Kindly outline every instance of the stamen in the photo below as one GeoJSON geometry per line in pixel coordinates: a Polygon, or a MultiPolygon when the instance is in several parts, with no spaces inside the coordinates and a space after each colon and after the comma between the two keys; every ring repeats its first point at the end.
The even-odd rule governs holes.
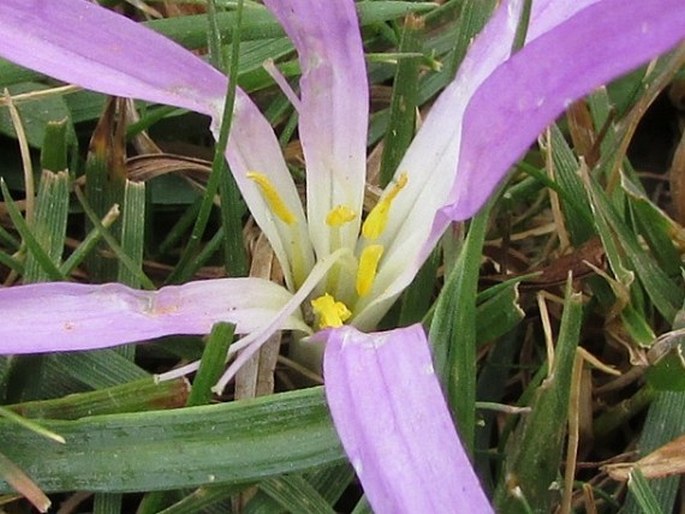
{"type": "Polygon", "coordinates": [[[314,312],[317,316],[319,320],[319,329],[340,327],[352,314],[344,303],[338,302],[330,294],[326,293],[310,302],[314,312]]]}
{"type": "Polygon", "coordinates": [[[271,77],[298,112],[301,112],[301,103],[300,99],[291,87],[287,80],[274,63],[273,59],[268,59],[261,65],[271,77]]]}
{"type": "Polygon", "coordinates": [[[376,277],[378,264],[385,248],[381,245],[374,244],[368,246],[363,250],[359,259],[359,263],[356,281],[356,291],[360,297],[364,296],[370,292],[376,277]]]}
{"type": "Polygon", "coordinates": [[[326,224],[332,227],[338,227],[353,220],[356,216],[355,211],[351,208],[345,205],[339,205],[330,210],[326,218],[326,224]]]}
{"type": "Polygon", "coordinates": [[[296,217],[285,203],[274,185],[265,174],[257,172],[248,172],[246,177],[255,182],[259,188],[263,196],[271,211],[282,221],[288,225],[293,225],[296,221],[296,217]]]}
{"type": "Polygon", "coordinates": [[[363,224],[362,233],[365,238],[372,241],[378,238],[386,228],[390,209],[392,203],[399,193],[407,185],[408,178],[406,173],[402,173],[398,179],[388,191],[386,195],[379,200],[375,207],[371,210],[363,224]]]}
{"type": "MultiPolygon", "coordinates": [[[[331,227],[330,234],[329,247],[332,251],[342,246],[341,227],[355,219],[356,215],[355,211],[347,205],[340,204],[330,210],[325,220],[327,225],[331,227]]],[[[333,267],[328,276],[326,284],[326,290],[337,294],[341,291],[338,290],[340,274],[340,266],[337,265],[333,267]]]]}

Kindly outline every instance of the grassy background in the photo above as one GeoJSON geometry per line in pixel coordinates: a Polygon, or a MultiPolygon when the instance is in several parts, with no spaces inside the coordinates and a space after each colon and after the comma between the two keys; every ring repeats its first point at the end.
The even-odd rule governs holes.
{"type": "MultiPolygon", "coordinates": [[[[632,461],[679,437],[685,424],[685,375],[680,343],[684,328],[682,262],[685,213],[684,52],[677,51],[574,104],[533,146],[495,199],[468,224],[455,226],[383,323],[391,327],[423,320],[434,344],[435,360],[452,410],[484,484],[500,512],[629,512],[677,510],[679,478],[657,478],[646,466],[629,481],[611,479],[609,464],[632,461]]],[[[369,511],[335,435],[320,387],[298,389],[297,384],[321,381],[276,351],[275,393],[255,399],[243,388],[215,398],[208,390],[221,367],[220,356],[233,335],[230,327],[217,326],[209,338],[173,337],[142,345],[95,352],[0,358],[0,392],[5,406],[0,421],[0,490],[9,512],[30,512],[13,491],[24,472],[68,512],[365,512],[369,511]],[[185,379],[155,384],[150,375],[202,357],[204,367],[194,379],[192,394],[185,379]],[[44,429],[65,438],[66,446],[46,437],[44,429]]],[[[66,91],[40,76],[1,62],[0,85],[7,90],[0,108],[2,202],[0,206],[0,272],[5,285],[67,279],[96,283],[114,280],[145,289],[193,279],[252,273],[268,277],[279,275],[212,147],[205,118],[165,107],[110,99],[85,91],[66,91]],[[222,211],[213,202],[216,193],[227,200],[222,211]]],[[[494,1],[450,0],[439,7],[419,2],[368,1],[359,4],[372,91],[372,113],[369,140],[369,188],[386,184],[433,98],[451,80],[469,42],[488,17],[494,1]]],[[[231,70],[276,128],[295,177],[302,178],[295,112],[260,65],[272,58],[287,77],[297,78],[299,71],[292,46],[276,23],[248,1],[240,20],[234,2],[219,1],[206,12],[200,2],[150,4],[163,16],[145,23],[194,50],[207,51],[215,65],[231,70]]],[[[144,21],[156,13],[111,0],[108,4],[144,21]]],[[[669,460],[657,453],[657,461],[682,466],[682,445],[677,440],[669,460]]]]}

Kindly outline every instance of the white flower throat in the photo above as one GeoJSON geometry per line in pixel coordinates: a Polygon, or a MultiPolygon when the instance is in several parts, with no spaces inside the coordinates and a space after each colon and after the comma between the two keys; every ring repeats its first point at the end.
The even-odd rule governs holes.
{"type": "MultiPolygon", "coordinates": [[[[393,202],[408,182],[407,173],[402,173],[385,191],[383,195],[367,216],[362,225],[357,247],[352,258],[346,262],[342,260],[335,264],[329,272],[322,291],[310,302],[319,329],[341,326],[354,316],[357,301],[371,294],[385,248],[376,242],[385,231],[393,202]]],[[[265,174],[252,171],[246,176],[257,185],[266,204],[277,220],[284,225],[291,235],[292,255],[290,264],[293,272],[293,280],[296,288],[303,283],[309,271],[306,266],[299,247],[300,232],[296,227],[298,219],[285,202],[277,189],[265,174]]],[[[342,248],[340,228],[356,219],[357,215],[352,207],[345,205],[337,205],[328,212],[325,221],[330,230],[331,252],[342,248]]]]}

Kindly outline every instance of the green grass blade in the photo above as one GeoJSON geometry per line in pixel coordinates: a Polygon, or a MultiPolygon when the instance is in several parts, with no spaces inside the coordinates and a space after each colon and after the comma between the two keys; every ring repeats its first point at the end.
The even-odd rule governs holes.
{"type": "MultiPolygon", "coordinates": [[[[126,177],[124,115],[122,111],[125,107],[124,101],[111,98],[107,103],[105,110],[100,118],[92,135],[85,166],[86,183],[85,188],[85,196],[97,220],[101,220],[115,204],[121,206],[124,202],[126,177]]],[[[107,243],[100,242],[96,251],[87,255],[86,264],[91,282],[96,283],[115,281],[117,276],[117,269],[121,266],[107,250],[107,243]]],[[[121,236],[121,223],[114,223],[109,229],[115,240],[121,236]]],[[[88,215],[86,227],[88,231],[97,226],[97,222],[88,215]]]]}
{"type": "MultiPolygon", "coordinates": [[[[672,321],[677,311],[678,306],[682,304],[685,293],[659,266],[653,257],[644,251],[635,233],[619,215],[615,208],[611,205],[606,194],[594,180],[590,179],[588,187],[591,195],[600,234],[610,260],[612,260],[611,253],[615,254],[617,261],[623,253],[616,248],[610,252],[614,233],[619,237],[620,242],[644,288],[654,305],[667,320],[672,321]],[[606,225],[602,229],[600,223],[606,225]]],[[[630,280],[621,269],[624,265],[612,263],[612,268],[620,280],[625,284],[629,284],[630,280]]]]}
{"type": "Polygon", "coordinates": [[[50,357],[62,373],[70,376],[95,389],[123,384],[130,381],[150,377],[149,373],[145,371],[123,356],[111,349],[105,349],[91,352],[72,352],[54,355],[50,357]]]}
{"type": "MultiPolygon", "coordinates": [[[[416,126],[416,111],[418,99],[418,86],[420,57],[410,57],[398,60],[391,100],[389,125],[385,136],[380,169],[380,186],[385,187],[391,180],[405,152],[413,138],[416,126]]],[[[405,18],[399,52],[420,52],[422,39],[421,35],[424,28],[423,19],[417,16],[410,15],[405,18]]]]}
{"type": "MultiPolygon", "coordinates": [[[[134,288],[140,288],[140,277],[143,271],[143,257],[146,221],[145,215],[146,201],[146,188],[144,182],[134,182],[125,180],[123,204],[124,208],[120,229],[122,251],[130,258],[131,262],[136,269],[132,270],[121,263],[118,263],[117,281],[134,288]]],[[[134,344],[119,346],[115,351],[129,359],[134,361],[136,349],[134,344]]]]}
{"type": "Polygon", "coordinates": [[[404,326],[419,322],[426,316],[430,308],[435,290],[435,284],[438,268],[440,264],[440,252],[435,250],[428,258],[419,271],[410,285],[405,291],[402,300],[402,306],[400,312],[398,326],[404,326]]]}
{"type": "MultiPolygon", "coordinates": [[[[201,48],[207,44],[206,32],[207,22],[207,15],[194,15],[150,21],[147,25],[175,40],[184,46],[191,48],[201,48]]],[[[357,6],[362,27],[402,17],[410,12],[426,12],[434,9],[436,5],[402,1],[362,1],[357,6]]],[[[264,39],[284,36],[283,30],[272,15],[264,8],[253,3],[246,11],[245,20],[240,30],[242,40],[264,39]]],[[[216,23],[224,40],[230,40],[236,25],[236,12],[219,12],[216,16],[216,23]]],[[[235,7],[235,2],[229,4],[218,0],[216,6],[228,6],[235,7]]]]}
{"type": "Polygon", "coordinates": [[[467,50],[473,39],[482,29],[489,18],[496,4],[493,0],[465,0],[460,7],[460,18],[454,33],[456,40],[453,44],[453,51],[444,72],[448,80],[451,80],[454,76],[465,55],[467,50]]]}
{"type": "Polygon", "coordinates": [[[122,507],[122,495],[119,493],[97,493],[94,497],[93,514],[120,514],[122,507]]]}
{"type": "Polygon", "coordinates": [[[125,181],[124,205],[121,227],[121,249],[130,258],[132,263],[136,268],[136,274],[121,264],[118,270],[117,281],[135,288],[140,287],[140,275],[142,271],[145,230],[145,218],[146,196],[145,183],[125,181]]]}
{"type": "MultiPolygon", "coordinates": [[[[28,472],[45,491],[85,490],[110,492],[147,491],[192,487],[212,483],[240,484],[253,482],[284,473],[303,471],[326,464],[341,462],[344,456],[330,419],[321,387],[225,404],[162,411],[90,417],[74,421],[42,421],[45,427],[59,433],[67,440],[65,445],[50,442],[28,431],[17,431],[12,423],[0,421],[0,434],[7,456],[28,472]]],[[[0,492],[6,493],[11,491],[6,483],[0,482],[0,492]]]]}
{"type": "MultiPolygon", "coordinates": [[[[44,249],[47,256],[55,267],[59,266],[61,259],[65,241],[69,203],[69,185],[70,181],[68,173],[64,171],[56,172],[45,170],[42,174],[38,191],[35,214],[33,222],[32,231],[38,243],[44,249]]],[[[52,277],[34,253],[28,253],[24,278],[25,282],[39,282],[48,280],[52,277]]]]}
{"type": "MultiPolygon", "coordinates": [[[[681,435],[685,430],[685,392],[675,391],[658,392],[649,408],[638,444],[638,448],[641,455],[646,455],[681,435]]],[[[665,512],[672,512],[680,481],[679,477],[668,477],[651,481],[651,489],[654,493],[661,508],[665,512]]],[[[631,497],[626,501],[625,514],[637,514],[641,512],[641,506],[631,497]]],[[[685,328],[685,310],[681,309],[677,314],[673,326],[674,331],[685,328]]]]}
{"type": "MultiPolygon", "coordinates": [[[[205,231],[213,205],[214,197],[218,190],[222,195],[222,222],[224,231],[226,259],[238,259],[232,263],[227,262],[229,271],[235,271],[236,266],[240,267],[241,274],[245,274],[246,268],[246,260],[242,252],[242,225],[235,209],[235,201],[238,197],[235,185],[228,174],[224,155],[232,122],[237,85],[234,79],[228,83],[224,105],[223,115],[219,137],[215,145],[212,169],[188,245],[184,249],[182,255],[174,270],[167,279],[167,283],[181,283],[186,281],[191,277],[192,263],[198,248],[201,238],[205,231]]],[[[231,61],[231,76],[237,75],[240,26],[233,34],[233,49],[231,61]]],[[[242,23],[242,2],[238,2],[239,8],[236,14],[236,23],[242,23]]]]}
{"type": "Polygon", "coordinates": [[[29,430],[38,435],[56,442],[64,444],[65,442],[64,438],[58,434],[42,426],[34,421],[27,419],[10,409],[0,406],[0,417],[4,418],[27,430],[29,430]]]}
{"type": "Polygon", "coordinates": [[[373,512],[368,501],[364,495],[357,504],[353,510],[351,514],[373,514],[373,512]]]}
{"type": "Polygon", "coordinates": [[[71,394],[60,398],[27,402],[7,406],[7,408],[27,418],[58,419],[77,419],[89,416],[174,408],[184,406],[188,395],[189,386],[185,378],[157,383],[149,377],[128,382],[124,384],[82,393],[71,394]]]}
{"type": "Polygon", "coordinates": [[[467,237],[457,262],[447,278],[445,285],[439,296],[430,327],[429,336],[433,346],[436,373],[442,380],[447,399],[459,427],[461,439],[465,447],[471,450],[473,446],[475,425],[476,349],[476,297],[481,259],[481,253],[491,208],[487,207],[472,219],[467,237]]]}
{"type": "Polygon", "coordinates": [[[506,288],[499,289],[497,293],[484,302],[479,304],[476,311],[476,323],[477,345],[479,346],[487,342],[492,341],[498,338],[511,330],[525,317],[525,313],[522,309],[519,303],[519,298],[518,283],[509,283],[506,288]]]}
{"type": "Polygon", "coordinates": [[[150,513],[159,514],[195,514],[202,511],[205,508],[223,501],[240,492],[246,486],[242,485],[237,485],[206,487],[199,488],[181,500],[170,506],[160,511],[156,510],[152,511],[142,511],[139,509],[138,514],[146,514],[150,513]]]}
{"type": "Polygon", "coordinates": [[[213,395],[212,388],[218,381],[225,366],[226,356],[234,335],[235,325],[227,323],[218,323],[213,326],[203,353],[199,368],[194,381],[187,405],[192,406],[203,405],[209,403],[213,395]]]}
{"type": "Polygon", "coordinates": [[[335,512],[325,499],[302,477],[297,475],[286,475],[266,480],[259,484],[259,488],[276,501],[288,512],[306,512],[309,514],[335,514],[335,512]]]}
{"type": "Polygon", "coordinates": [[[649,199],[643,190],[625,176],[622,179],[622,186],[626,193],[635,222],[635,226],[646,242],[657,260],[659,265],[673,280],[680,281],[682,264],[679,252],[675,245],[674,236],[680,231],[680,227],[649,199]]]}
{"type": "MultiPolygon", "coordinates": [[[[306,482],[318,492],[316,501],[320,502],[322,497],[328,504],[334,505],[338,500],[355,476],[354,472],[349,463],[345,463],[328,466],[305,475],[306,482]]],[[[258,491],[256,495],[247,503],[242,514],[282,514],[287,510],[271,496],[262,491],[258,491]]]]}
{"type": "Polygon", "coordinates": [[[51,121],[46,124],[45,129],[45,138],[41,154],[41,169],[56,172],[67,170],[68,166],[68,162],[67,158],[69,130],[74,131],[67,118],[61,121],[51,121]]]}
{"type": "MultiPolygon", "coordinates": [[[[78,246],[67,258],[60,267],[60,271],[66,276],[72,273],[87,257],[97,246],[102,238],[101,232],[96,229],[92,229],[78,246]]],[[[103,218],[101,222],[103,228],[107,230],[116,222],[120,215],[120,211],[118,206],[114,206],[103,218]]]]}
{"type": "Polygon", "coordinates": [[[551,135],[550,142],[556,182],[559,184],[561,190],[560,197],[562,209],[564,213],[564,222],[569,232],[571,240],[575,246],[579,246],[595,235],[596,231],[592,221],[593,217],[587,194],[578,175],[580,164],[557,125],[553,124],[550,130],[551,135]]]}
{"type": "Polygon", "coordinates": [[[87,200],[78,188],[75,188],[76,195],[87,217],[94,228],[105,241],[114,254],[121,265],[125,266],[127,270],[137,277],[142,286],[147,289],[155,289],[155,285],[136,265],[133,261],[124,251],[116,240],[104,226],[93,210],[90,206],[87,200]]]}
{"type": "MultiPolygon", "coordinates": [[[[228,168],[224,155],[232,122],[232,117],[225,114],[222,124],[220,136],[216,146],[214,160],[212,164],[212,174],[217,174],[219,178],[218,187],[221,199],[221,218],[224,231],[224,255],[225,269],[230,276],[246,276],[248,272],[247,256],[243,240],[243,226],[242,219],[244,212],[241,202],[241,196],[236,182],[228,168]]],[[[236,23],[231,42],[231,53],[228,71],[229,77],[237,77],[240,60],[240,31],[243,21],[243,1],[239,0],[235,11],[236,23]]],[[[228,90],[224,113],[232,109],[235,102],[236,88],[234,80],[228,90]]]]}
{"type": "Polygon", "coordinates": [[[541,512],[548,512],[552,499],[550,485],[557,479],[564,442],[573,364],[580,333],[583,310],[582,294],[573,292],[569,281],[552,369],[536,392],[532,405],[532,412],[522,420],[515,436],[515,441],[510,441],[511,450],[505,463],[505,470],[502,481],[499,485],[495,500],[498,511],[504,514],[525,512],[525,504],[513,500],[513,496],[522,496],[531,505],[541,512]],[[510,484],[516,484],[521,491],[521,495],[509,490],[510,484]]]}
{"type": "Polygon", "coordinates": [[[660,508],[659,503],[654,493],[650,487],[646,479],[639,468],[635,468],[630,474],[628,480],[628,489],[639,505],[644,514],[664,514],[664,511],[660,508]]]}
{"type": "Polygon", "coordinates": [[[53,262],[49,255],[36,238],[24,219],[15,203],[12,199],[6,184],[4,180],[0,180],[0,187],[2,191],[3,199],[6,205],[8,213],[12,222],[24,241],[28,250],[45,273],[46,278],[53,280],[64,280],[65,277],[53,262]]]}

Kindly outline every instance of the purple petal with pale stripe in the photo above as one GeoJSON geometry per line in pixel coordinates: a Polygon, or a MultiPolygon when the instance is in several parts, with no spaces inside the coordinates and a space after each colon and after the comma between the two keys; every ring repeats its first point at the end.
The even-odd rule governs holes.
{"type": "MultiPolygon", "coordinates": [[[[227,86],[227,78],[201,59],[170,40],[126,18],[84,0],[1,0],[0,5],[0,32],[5,37],[0,49],[0,56],[21,65],[94,91],[172,105],[207,114],[213,118],[213,128],[217,134],[227,86]]],[[[267,175],[297,218],[297,249],[305,272],[313,266],[313,256],[309,241],[303,209],[295,186],[285,164],[279,144],[270,125],[247,95],[237,88],[233,130],[230,136],[226,154],[244,198],[258,223],[269,239],[282,265],[288,284],[293,288],[300,284],[293,280],[290,263],[294,260],[293,234],[275,221],[255,184],[246,177],[247,171],[257,171],[267,175]]]]}
{"type": "MultiPolygon", "coordinates": [[[[290,293],[274,283],[262,279],[244,278],[240,279],[222,279],[192,282],[181,286],[168,286],[156,291],[140,291],[118,284],[90,285],[71,283],[48,283],[9,287],[0,290],[0,310],[4,320],[0,327],[0,354],[15,354],[83,350],[101,348],[175,334],[208,334],[213,324],[220,321],[235,323],[237,333],[248,333],[261,328],[278,313],[291,297],[290,293]]],[[[284,321],[284,328],[308,331],[307,327],[296,314],[284,321]]]]}
{"type": "Polygon", "coordinates": [[[484,203],[507,172],[510,165],[525,151],[547,124],[563,111],[569,100],[577,98],[676,44],[685,34],[682,20],[685,10],[677,0],[631,3],[629,8],[618,0],[534,1],[527,44],[513,59],[507,60],[512,34],[512,22],[518,19],[519,2],[512,0],[503,3],[472,46],[456,78],[439,98],[400,166],[400,170],[409,169],[410,179],[406,192],[413,187],[424,188],[410,195],[400,194],[393,206],[393,214],[386,235],[391,242],[376,282],[383,292],[374,298],[354,322],[359,327],[371,326],[409,283],[452,219],[459,220],[472,216],[484,203]],[[414,168],[431,177],[424,183],[411,183],[414,168]],[[446,180],[453,185],[449,195],[442,194],[446,180]],[[645,23],[653,29],[649,34],[641,34],[645,23]],[[546,98],[543,106],[534,105],[540,98],[546,98]],[[421,160],[428,164],[427,169],[421,169],[421,160]],[[672,17],[666,14],[669,9],[676,13],[672,17]]]}
{"type": "Polygon", "coordinates": [[[114,95],[137,98],[181,107],[210,115],[216,115],[215,104],[224,97],[226,89],[226,77],[206,63],[170,40],[126,18],[84,0],[1,0],[0,5],[0,31],[3,37],[0,53],[4,58],[63,81],[77,84],[85,88],[114,95]]]}
{"type": "Polygon", "coordinates": [[[509,56],[521,10],[521,2],[510,1],[502,3],[471,46],[454,80],[439,97],[398,167],[398,173],[407,172],[409,177],[407,185],[393,203],[387,228],[379,240],[386,248],[374,287],[375,294],[362,299],[356,308],[363,309],[353,322],[358,328],[369,329],[375,326],[396,298],[410,283],[433,247],[428,248],[425,243],[432,234],[433,221],[439,209],[449,202],[449,193],[456,176],[456,165],[462,138],[462,121],[467,104],[477,87],[509,56]]]}
{"type": "Polygon", "coordinates": [[[382,333],[364,334],[349,326],[327,331],[317,337],[327,339],[324,361],[325,390],[330,410],[341,441],[358,475],[371,506],[377,513],[447,513],[470,512],[482,514],[493,512],[456,433],[433,368],[427,340],[421,325],[414,326],[382,333]]]}
{"type": "Polygon", "coordinates": [[[353,0],[322,1],[318,0],[265,0],[266,4],[279,20],[296,47],[302,71],[301,85],[301,105],[299,113],[299,132],[307,167],[307,211],[311,238],[319,258],[331,253],[330,228],[325,225],[326,214],[334,207],[343,203],[356,211],[357,219],[341,227],[342,245],[354,249],[360,221],[366,170],[366,139],[369,107],[368,88],[362,43],[353,0]]]}
{"type": "Polygon", "coordinates": [[[482,206],[513,164],[541,131],[573,101],[621,74],[672,48],[685,38],[685,8],[681,0],[652,0],[648,2],[626,2],[622,0],[603,0],[592,5],[535,39],[495,71],[481,86],[471,100],[464,119],[464,131],[457,178],[452,191],[454,202],[445,213],[457,220],[469,218],[482,206]]]}

